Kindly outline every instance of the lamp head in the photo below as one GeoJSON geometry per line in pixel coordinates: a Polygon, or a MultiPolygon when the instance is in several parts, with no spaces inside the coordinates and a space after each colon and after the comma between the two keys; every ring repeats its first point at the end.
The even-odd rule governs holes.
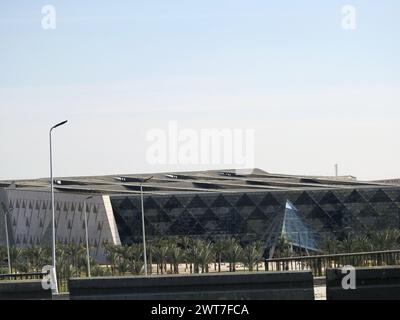
{"type": "Polygon", "coordinates": [[[52,127],[51,130],[55,129],[56,128],[66,124],[68,121],[69,120],[65,120],[65,121],[59,123],[52,127]]]}

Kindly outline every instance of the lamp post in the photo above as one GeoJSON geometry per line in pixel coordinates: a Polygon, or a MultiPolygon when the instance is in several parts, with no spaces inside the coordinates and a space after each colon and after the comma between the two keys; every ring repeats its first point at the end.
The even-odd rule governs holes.
{"type": "Polygon", "coordinates": [[[53,170],[52,147],[52,134],[53,130],[67,123],[68,122],[67,120],[57,124],[51,128],[49,133],[50,149],[50,169],[51,189],[51,193],[52,221],[52,254],[53,272],[53,276],[52,280],[54,281],[53,286],[54,284],[54,289],[53,289],[55,294],[58,294],[58,288],[56,270],[56,246],[55,223],[55,208],[54,191],[53,170]]]}
{"type": "Polygon", "coordinates": [[[86,198],[84,204],[84,210],[85,228],[86,247],[87,263],[88,275],[89,279],[91,277],[90,258],[89,244],[88,233],[87,214],[87,208],[86,201],[93,198],[93,196],[90,196],[86,198]]]}
{"type": "Polygon", "coordinates": [[[8,223],[7,216],[10,212],[10,210],[7,210],[3,202],[1,204],[3,212],[4,212],[5,226],[6,235],[7,251],[8,266],[9,274],[11,274],[12,273],[11,268],[10,249],[9,240],[8,227],[8,223]]]}
{"type": "Polygon", "coordinates": [[[144,211],[143,192],[143,183],[148,181],[154,177],[152,175],[151,177],[144,179],[143,178],[140,182],[141,204],[142,218],[142,227],[143,243],[144,263],[144,268],[145,276],[149,275],[148,274],[147,269],[147,254],[146,245],[145,228],[144,211]]]}

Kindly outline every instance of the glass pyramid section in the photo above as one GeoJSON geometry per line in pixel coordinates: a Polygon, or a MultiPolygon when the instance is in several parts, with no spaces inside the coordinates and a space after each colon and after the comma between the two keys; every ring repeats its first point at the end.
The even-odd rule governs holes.
{"type": "Polygon", "coordinates": [[[287,241],[290,245],[307,250],[315,251],[319,251],[317,244],[318,235],[314,232],[303,223],[298,213],[298,209],[289,201],[287,199],[285,210],[283,222],[282,227],[282,235],[287,241]]]}

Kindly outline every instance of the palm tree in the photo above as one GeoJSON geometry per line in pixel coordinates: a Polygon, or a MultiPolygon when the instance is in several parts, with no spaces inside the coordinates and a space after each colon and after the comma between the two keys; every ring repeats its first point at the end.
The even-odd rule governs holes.
{"type": "Polygon", "coordinates": [[[34,271],[33,268],[33,262],[32,251],[32,247],[26,247],[24,248],[23,249],[23,259],[25,263],[26,272],[29,272],[34,271]]]}
{"type": "Polygon", "coordinates": [[[173,271],[175,274],[179,274],[179,265],[183,259],[184,253],[183,255],[183,250],[179,247],[177,243],[170,243],[169,247],[168,248],[168,255],[170,262],[173,267],[173,271]]]}
{"type": "Polygon", "coordinates": [[[25,263],[26,262],[22,261],[24,258],[24,249],[20,247],[14,247],[10,248],[10,258],[12,265],[12,269],[14,269],[14,272],[22,271],[23,272],[27,272],[23,270],[26,268],[25,263]]]}
{"type": "MultiPolygon", "coordinates": [[[[340,241],[332,239],[326,240],[326,248],[334,251],[329,253],[350,253],[370,251],[371,247],[370,244],[370,240],[365,234],[359,234],[349,233],[340,241]]],[[[354,266],[360,266],[366,263],[363,258],[354,256],[352,257],[341,257],[333,259],[334,263],[344,264],[350,264],[354,266]]]]}
{"type": "Polygon", "coordinates": [[[253,271],[254,269],[254,265],[259,263],[261,261],[262,257],[262,246],[260,242],[256,242],[254,243],[248,244],[248,245],[244,247],[242,254],[242,258],[244,266],[248,267],[249,271],[253,271]]]}
{"type": "MultiPolygon", "coordinates": [[[[393,250],[399,249],[400,245],[399,246],[400,238],[400,231],[397,229],[388,229],[375,233],[370,236],[371,240],[371,244],[372,250],[376,251],[380,251],[393,250]]],[[[387,263],[390,265],[393,264],[397,264],[396,258],[393,254],[389,254],[387,263]]],[[[380,265],[382,264],[383,257],[379,254],[377,264],[380,265]]]]}
{"type": "MultiPolygon", "coordinates": [[[[193,263],[193,272],[195,273],[199,273],[200,271],[199,267],[202,261],[201,260],[201,256],[204,244],[203,240],[197,239],[192,242],[192,245],[188,248],[187,253],[188,260],[191,266],[193,263]]],[[[192,267],[190,267],[190,268],[192,272],[192,267]]]]}
{"type": "Polygon", "coordinates": [[[189,263],[187,254],[191,245],[192,245],[192,238],[191,238],[187,236],[183,236],[180,240],[179,242],[180,242],[183,252],[183,257],[185,264],[185,272],[189,271],[188,270],[188,263],[189,263]]]}
{"type": "Polygon", "coordinates": [[[48,250],[45,247],[41,246],[32,246],[29,250],[29,255],[31,259],[31,263],[33,270],[33,271],[40,272],[43,267],[45,265],[50,263],[49,258],[50,258],[48,250]]]}
{"type": "Polygon", "coordinates": [[[234,238],[231,238],[227,240],[226,245],[227,245],[225,254],[228,260],[229,264],[229,268],[230,272],[235,272],[236,270],[236,264],[240,259],[242,252],[242,248],[238,240],[234,238]]]}
{"type": "Polygon", "coordinates": [[[128,270],[129,266],[129,262],[123,258],[121,256],[120,259],[117,260],[116,267],[117,272],[118,270],[119,275],[124,275],[128,270]]]}
{"type": "MultiPolygon", "coordinates": [[[[6,262],[8,258],[7,253],[7,248],[4,246],[0,246],[0,267],[5,269],[5,267],[7,264],[6,262]]],[[[7,273],[9,272],[7,268],[7,272],[5,272],[3,273],[7,273]]],[[[2,273],[4,272],[2,271],[0,271],[2,273]]],[[[3,270],[2,268],[1,270],[3,270]]]]}
{"type": "Polygon", "coordinates": [[[221,240],[217,240],[214,244],[214,251],[218,265],[218,272],[221,272],[221,268],[222,258],[223,255],[226,250],[227,245],[227,241],[225,240],[219,239],[221,240]]]}
{"type": "Polygon", "coordinates": [[[400,232],[399,230],[395,229],[387,229],[373,234],[370,236],[372,249],[375,251],[379,251],[394,250],[399,248],[400,232]]]}
{"type": "Polygon", "coordinates": [[[93,260],[91,260],[91,274],[96,277],[109,276],[111,275],[110,270],[106,267],[97,263],[93,260]]]}
{"type": "Polygon", "coordinates": [[[56,243],[56,257],[58,266],[57,271],[57,280],[59,283],[62,282],[62,279],[69,279],[71,275],[71,270],[66,251],[66,245],[64,245],[60,243],[56,243]]]}
{"type": "Polygon", "coordinates": [[[166,273],[166,266],[168,255],[168,243],[164,240],[166,239],[159,239],[154,245],[154,260],[156,261],[157,267],[157,274],[158,274],[160,270],[161,274],[163,274],[165,270],[166,273]]]}
{"type": "Polygon", "coordinates": [[[147,256],[148,272],[151,276],[153,269],[153,263],[154,247],[153,242],[148,242],[147,247],[147,256]]]}
{"type": "Polygon", "coordinates": [[[115,275],[117,261],[118,259],[118,254],[115,245],[107,242],[104,242],[103,245],[105,252],[106,258],[108,262],[111,269],[111,274],[114,275],[115,275]]]}
{"type": "Polygon", "coordinates": [[[292,249],[291,246],[287,240],[285,236],[281,236],[278,240],[277,244],[276,245],[274,256],[279,258],[284,257],[289,257],[293,255],[292,249]]]}
{"type": "MultiPolygon", "coordinates": [[[[76,263],[77,263],[76,267],[78,276],[81,276],[82,273],[85,273],[87,277],[89,276],[89,272],[87,262],[86,248],[85,245],[82,244],[82,246],[83,252],[79,252],[81,253],[78,255],[76,263]]],[[[89,261],[91,261],[91,259],[89,256],[89,261]]]]}
{"type": "Polygon", "coordinates": [[[80,274],[81,268],[85,266],[86,254],[86,250],[84,246],[80,243],[79,244],[75,243],[72,243],[65,245],[65,252],[67,259],[68,263],[71,267],[72,275],[76,276],[80,276],[80,274]]]}
{"type": "Polygon", "coordinates": [[[339,244],[339,249],[340,253],[348,253],[361,252],[366,250],[364,249],[369,249],[368,246],[368,242],[369,242],[368,238],[364,235],[360,235],[348,234],[339,244]]]}
{"type": "Polygon", "coordinates": [[[144,265],[143,256],[143,252],[142,245],[140,244],[133,244],[127,248],[125,259],[127,259],[129,263],[129,267],[131,271],[132,274],[140,274],[142,269],[144,265]]]}
{"type": "Polygon", "coordinates": [[[111,243],[105,242],[103,244],[105,251],[107,260],[110,265],[111,269],[111,274],[114,276],[117,270],[119,274],[124,274],[128,271],[130,255],[130,250],[128,246],[124,245],[115,245],[111,243]]]}
{"type": "Polygon", "coordinates": [[[209,264],[213,262],[214,260],[214,251],[213,244],[210,242],[207,243],[203,242],[201,247],[200,254],[200,262],[202,273],[206,272],[207,274],[209,271],[209,264]]]}
{"type": "Polygon", "coordinates": [[[323,245],[324,251],[326,254],[334,254],[338,253],[340,245],[340,241],[335,238],[331,236],[327,236],[323,241],[323,245]]]}
{"type": "Polygon", "coordinates": [[[127,246],[119,245],[115,245],[114,247],[116,259],[115,260],[115,267],[119,274],[119,275],[123,275],[128,271],[129,267],[129,247],[127,246]]]}

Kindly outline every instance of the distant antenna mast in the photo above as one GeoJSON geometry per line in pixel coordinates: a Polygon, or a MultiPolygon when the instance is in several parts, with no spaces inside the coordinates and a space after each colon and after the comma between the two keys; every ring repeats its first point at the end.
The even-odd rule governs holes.
{"type": "Polygon", "coordinates": [[[335,177],[338,177],[338,164],[335,164],[335,177]]]}

